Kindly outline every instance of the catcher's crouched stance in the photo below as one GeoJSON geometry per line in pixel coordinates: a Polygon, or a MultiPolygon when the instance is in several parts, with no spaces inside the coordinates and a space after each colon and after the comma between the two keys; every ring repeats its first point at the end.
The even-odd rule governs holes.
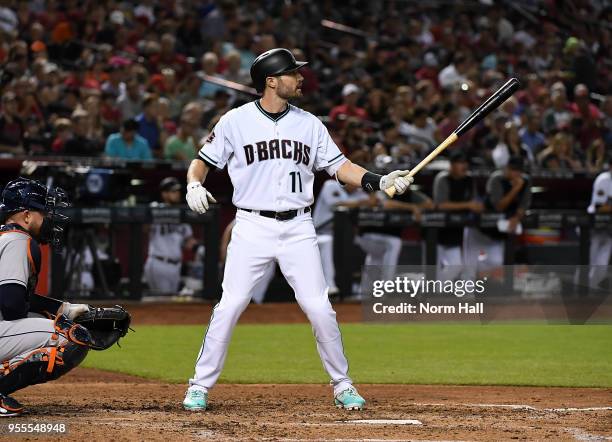
{"type": "Polygon", "coordinates": [[[68,222],[67,218],[56,212],[56,208],[68,206],[65,193],[59,188],[49,189],[35,181],[21,178],[6,184],[0,204],[0,220],[5,224],[0,227],[0,417],[16,416],[24,412],[22,405],[8,395],[27,386],[42,383],[59,378],[82,362],[90,349],[103,350],[111,346],[128,332],[131,317],[122,307],[106,308],[96,308],[83,304],[73,304],[34,294],[40,268],[41,256],[39,244],[51,244],[56,247],[60,244],[61,227],[58,222],[68,222]]]}

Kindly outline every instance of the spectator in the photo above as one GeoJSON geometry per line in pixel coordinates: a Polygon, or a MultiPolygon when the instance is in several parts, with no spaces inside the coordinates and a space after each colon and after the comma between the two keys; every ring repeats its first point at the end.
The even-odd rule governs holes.
{"type": "Polygon", "coordinates": [[[558,89],[551,91],[551,95],[552,107],[546,110],[543,117],[543,127],[546,134],[549,134],[560,130],[569,129],[572,118],[572,114],[569,109],[567,102],[565,90],[558,89]]]}
{"type": "Polygon", "coordinates": [[[31,156],[44,155],[48,154],[50,142],[48,134],[44,133],[44,129],[40,120],[36,118],[29,118],[25,123],[23,143],[24,152],[31,156]]]}
{"type": "MultiPolygon", "coordinates": [[[[218,56],[213,52],[207,52],[202,57],[201,65],[202,69],[199,74],[201,75],[212,76],[222,78],[222,77],[217,71],[219,64],[218,56]]],[[[213,96],[216,91],[222,88],[221,86],[206,80],[202,76],[203,80],[199,90],[199,97],[204,98],[209,98],[213,96]]]]}
{"type": "Polygon", "coordinates": [[[360,120],[368,120],[367,112],[362,108],[357,105],[360,94],[360,89],[354,84],[349,83],[344,86],[342,90],[343,104],[333,107],[328,115],[333,124],[337,124],[343,126],[345,121],[350,117],[359,119],[360,120]]]}
{"type": "MultiPolygon", "coordinates": [[[[586,168],[589,173],[598,173],[602,171],[606,160],[606,153],[605,144],[602,139],[596,139],[587,150],[586,154],[585,165],[586,168]]],[[[612,160],[610,160],[611,165],[612,164],[612,160]]]]}
{"type": "Polygon", "coordinates": [[[131,79],[126,83],[124,92],[119,97],[117,101],[117,106],[121,114],[121,118],[125,120],[134,118],[142,112],[142,96],[139,82],[135,79],[131,79]]]}
{"type": "Polygon", "coordinates": [[[467,57],[462,54],[457,54],[452,63],[451,63],[441,70],[438,76],[438,81],[441,88],[451,88],[461,84],[467,81],[466,75],[469,64],[467,57]]]}
{"type": "Polygon", "coordinates": [[[227,53],[226,58],[228,65],[227,69],[224,73],[224,78],[228,80],[236,82],[241,84],[246,85],[250,84],[251,80],[249,71],[242,68],[240,52],[234,50],[227,53]]]}
{"type": "Polygon", "coordinates": [[[112,158],[119,158],[133,160],[148,160],[152,159],[152,155],[151,150],[146,139],[137,134],[138,126],[138,122],[133,119],[123,121],[121,132],[112,134],[107,139],[105,150],[105,154],[112,158]]]}
{"type": "Polygon", "coordinates": [[[600,127],[603,116],[601,112],[595,105],[590,102],[589,91],[587,87],[583,84],[578,84],[574,89],[574,103],[570,104],[570,109],[573,113],[576,121],[575,131],[579,142],[581,146],[585,151],[591,143],[601,135],[601,131],[600,127]]]}
{"type": "Polygon", "coordinates": [[[219,117],[229,110],[229,100],[230,96],[224,89],[220,89],[215,92],[213,99],[214,106],[202,114],[201,123],[201,127],[206,128],[212,131],[211,122],[215,117],[219,117]]]}
{"type": "Polygon", "coordinates": [[[182,161],[192,160],[197,154],[196,144],[193,135],[196,124],[190,120],[188,116],[182,116],[177,133],[169,137],[166,142],[164,149],[164,157],[167,159],[172,159],[182,161]]]}
{"type": "Polygon", "coordinates": [[[527,149],[531,158],[534,158],[536,153],[545,145],[546,141],[544,134],[540,132],[540,119],[538,114],[532,111],[525,113],[526,126],[519,130],[520,141],[527,149]]]}
{"type": "Polygon", "coordinates": [[[79,109],[72,114],[72,136],[65,141],[64,148],[64,153],[73,156],[97,156],[102,152],[101,145],[93,136],[91,128],[91,122],[89,112],[79,109]]]}
{"type": "Polygon", "coordinates": [[[419,106],[414,109],[412,117],[412,124],[405,123],[401,124],[399,130],[402,135],[407,138],[408,143],[416,147],[422,157],[423,156],[433,150],[438,143],[438,137],[436,133],[436,125],[432,118],[429,117],[427,110],[423,107],[419,106]]]}
{"type": "Polygon", "coordinates": [[[537,156],[538,162],[544,168],[552,170],[572,170],[577,171],[582,169],[581,162],[576,158],[572,144],[571,136],[568,136],[566,133],[560,132],[553,137],[549,146],[542,150],[537,156]]]}
{"type": "Polygon", "coordinates": [[[149,147],[156,152],[160,147],[160,129],[158,119],[158,97],[154,95],[149,95],[143,99],[143,112],[136,117],[135,119],[138,124],[138,134],[146,140],[147,140],[149,147]]]}
{"type": "Polygon", "coordinates": [[[65,153],[66,142],[72,137],[72,122],[67,118],[58,118],[53,124],[55,131],[55,136],[51,145],[51,152],[61,155],[65,153]]]}
{"type": "Polygon", "coordinates": [[[516,125],[510,122],[506,122],[500,140],[493,150],[492,154],[493,162],[497,168],[503,168],[507,166],[511,157],[520,157],[526,160],[530,163],[534,163],[534,157],[525,145],[521,142],[516,125]]]}
{"type": "Polygon", "coordinates": [[[22,144],[23,140],[24,130],[23,123],[18,114],[18,109],[17,98],[13,92],[7,92],[2,97],[2,107],[0,111],[0,153],[20,154],[24,153],[22,144]]]}
{"type": "Polygon", "coordinates": [[[387,97],[385,93],[380,89],[372,89],[368,94],[365,109],[366,113],[373,122],[380,122],[388,117],[388,110],[387,97]]]}

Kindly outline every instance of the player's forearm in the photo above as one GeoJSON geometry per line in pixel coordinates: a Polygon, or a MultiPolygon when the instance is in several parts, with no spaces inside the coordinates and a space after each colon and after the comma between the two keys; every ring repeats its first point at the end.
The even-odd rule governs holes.
{"type": "Polygon", "coordinates": [[[207,175],[209,168],[204,161],[198,159],[194,159],[191,163],[188,170],[187,175],[187,183],[198,182],[203,183],[207,175]]]}
{"type": "Polygon", "coordinates": [[[360,187],[362,183],[362,179],[365,174],[367,170],[360,166],[354,163],[347,159],[340,167],[337,172],[337,176],[338,180],[345,184],[349,184],[355,186],[360,187]]]}

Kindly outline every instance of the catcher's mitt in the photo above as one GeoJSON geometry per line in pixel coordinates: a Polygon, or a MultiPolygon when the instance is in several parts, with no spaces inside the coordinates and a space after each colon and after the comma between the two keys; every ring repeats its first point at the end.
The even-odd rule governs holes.
{"type": "Polygon", "coordinates": [[[107,349],[119,341],[119,339],[125,336],[130,329],[131,315],[122,307],[117,305],[113,307],[89,307],[89,311],[78,316],[74,320],[74,322],[83,326],[90,332],[92,339],[90,346],[93,350],[103,350],[107,349]]]}

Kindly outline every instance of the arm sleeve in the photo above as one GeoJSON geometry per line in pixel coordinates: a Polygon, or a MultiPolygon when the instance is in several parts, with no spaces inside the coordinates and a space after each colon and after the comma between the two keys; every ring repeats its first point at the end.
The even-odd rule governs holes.
{"type": "Polygon", "coordinates": [[[63,302],[50,297],[33,294],[31,297],[30,302],[29,311],[36,313],[44,314],[46,312],[55,315],[60,307],[62,306],[63,302]]]}
{"type": "Polygon", "coordinates": [[[206,163],[220,169],[224,168],[229,158],[233,152],[233,149],[227,137],[229,130],[228,114],[225,114],[217,123],[206,139],[197,156],[206,163]]]}
{"type": "Polygon", "coordinates": [[[6,284],[0,285],[0,311],[4,320],[13,320],[22,319],[27,316],[28,309],[26,287],[17,283],[10,283],[6,284]]]}
{"type": "Polygon", "coordinates": [[[447,202],[449,199],[449,188],[448,181],[446,178],[447,175],[444,173],[439,173],[436,177],[434,181],[433,188],[433,198],[435,203],[438,204],[443,202],[447,202]]]}
{"type": "Polygon", "coordinates": [[[314,170],[319,171],[325,169],[328,174],[332,176],[337,172],[340,167],[347,159],[332,139],[326,127],[321,122],[317,120],[319,127],[318,145],[316,149],[316,154],[314,162],[314,170]]]}

